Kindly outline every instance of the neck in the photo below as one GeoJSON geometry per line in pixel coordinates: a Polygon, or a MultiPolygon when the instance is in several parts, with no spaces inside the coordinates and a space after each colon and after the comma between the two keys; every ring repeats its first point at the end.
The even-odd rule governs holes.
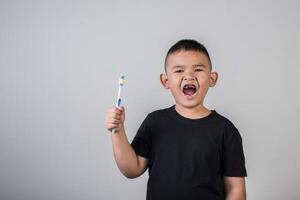
{"type": "Polygon", "coordinates": [[[208,116],[211,112],[212,111],[208,109],[202,105],[200,105],[193,107],[185,107],[181,105],[177,104],[175,106],[175,110],[181,115],[187,118],[193,119],[197,119],[202,118],[208,116]]]}

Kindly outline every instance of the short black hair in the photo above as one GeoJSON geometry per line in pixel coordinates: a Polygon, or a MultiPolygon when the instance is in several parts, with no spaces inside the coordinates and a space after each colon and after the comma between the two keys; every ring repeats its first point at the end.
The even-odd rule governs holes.
{"type": "Polygon", "coordinates": [[[202,53],[207,56],[210,65],[210,69],[212,69],[212,63],[208,52],[206,48],[203,44],[200,43],[195,40],[189,39],[183,39],[179,41],[172,46],[167,53],[166,57],[165,58],[165,72],[166,70],[166,65],[167,59],[169,55],[174,53],[177,52],[184,50],[185,51],[194,51],[202,53]]]}

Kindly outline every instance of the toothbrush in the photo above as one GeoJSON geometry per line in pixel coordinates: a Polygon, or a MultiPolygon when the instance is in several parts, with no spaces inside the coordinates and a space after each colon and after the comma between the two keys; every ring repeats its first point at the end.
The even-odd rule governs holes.
{"type": "MultiPolygon", "coordinates": [[[[121,107],[121,100],[122,102],[121,97],[121,92],[122,88],[124,85],[125,76],[122,75],[119,79],[119,84],[118,95],[116,105],[116,107],[120,109],[121,107]]],[[[112,133],[115,133],[115,129],[114,130],[113,128],[112,133]]]]}

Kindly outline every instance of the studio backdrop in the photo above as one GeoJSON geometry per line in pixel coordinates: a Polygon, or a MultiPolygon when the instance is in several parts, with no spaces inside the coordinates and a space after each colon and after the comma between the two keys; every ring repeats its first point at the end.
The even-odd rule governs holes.
{"type": "Polygon", "coordinates": [[[126,80],[123,90],[123,104],[126,110],[125,125],[128,137],[131,142],[139,126],[148,113],[154,110],[171,106],[175,103],[169,92],[162,87],[159,81],[159,75],[164,69],[164,58],[170,46],[181,39],[194,39],[204,44],[210,53],[214,70],[220,74],[217,85],[209,90],[205,103],[208,108],[213,109],[231,119],[238,129],[243,139],[244,150],[248,175],[246,182],[248,200],[299,200],[300,172],[299,146],[300,100],[299,96],[300,86],[299,78],[300,70],[300,26],[299,1],[286,0],[220,1],[215,0],[203,1],[196,0],[176,1],[117,1],[113,0],[87,1],[50,0],[42,1],[0,0],[0,200],[118,200],[125,199],[138,200],[145,199],[148,170],[137,179],[127,179],[119,171],[114,161],[110,135],[104,126],[104,116],[107,109],[114,106],[117,93],[119,75],[126,75],[126,80]]]}

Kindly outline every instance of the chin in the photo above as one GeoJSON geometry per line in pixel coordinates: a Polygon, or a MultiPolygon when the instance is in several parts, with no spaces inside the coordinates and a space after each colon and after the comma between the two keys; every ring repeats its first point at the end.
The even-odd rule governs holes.
{"type": "Polygon", "coordinates": [[[183,107],[187,108],[191,109],[189,108],[193,108],[197,107],[201,105],[201,102],[178,102],[176,103],[183,107]]]}

